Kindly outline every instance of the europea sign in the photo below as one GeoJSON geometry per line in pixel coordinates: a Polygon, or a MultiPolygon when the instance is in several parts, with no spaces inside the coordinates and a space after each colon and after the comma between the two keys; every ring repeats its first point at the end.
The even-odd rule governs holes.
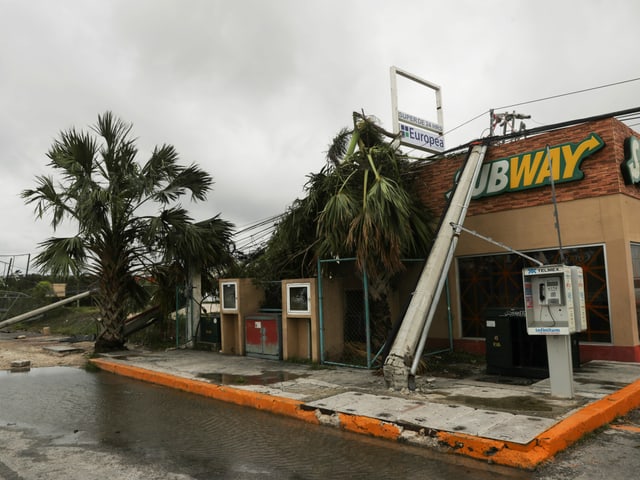
{"type": "MultiPolygon", "coordinates": [[[[532,151],[488,162],[483,165],[472,194],[474,199],[549,185],[552,172],[554,183],[561,183],[570,182],[582,179],[584,175],[580,168],[583,160],[603,147],[605,142],[595,133],[591,133],[588,137],[578,142],[570,142],[549,147],[550,162],[547,158],[546,148],[532,151]]],[[[460,172],[459,170],[456,174],[456,181],[460,172]]]]}

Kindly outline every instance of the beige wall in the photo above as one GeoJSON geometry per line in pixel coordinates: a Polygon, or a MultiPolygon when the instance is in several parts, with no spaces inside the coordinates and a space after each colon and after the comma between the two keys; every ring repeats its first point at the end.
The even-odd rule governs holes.
{"type": "MultiPolygon", "coordinates": [[[[632,269],[629,244],[633,241],[640,242],[640,224],[635,220],[640,206],[639,200],[620,194],[564,202],[557,206],[563,246],[569,247],[604,243],[606,259],[610,314],[613,344],[617,346],[629,346],[638,345],[638,330],[636,316],[632,269]]],[[[523,251],[558,247],[558,239],[552,205],[545,205],[467,217],[464,226],[517,250],[523,251]]],[[[464,232],[457,245],[456,256],[482,255],[494,253],[505,253],[504,249],[464,232]]],[[[454,338],[460,338],[461,334],[457,279],[454,261],[449,276],[452,293],[452,311],[454,319],[454,338]]],[[[443,298],[440,303],[439,313],[430,336],[441,337],[440,333],[446,325],[446,311],[443,298]]]]}
{"type": "Polygon", "coordinates": [[[317,279],[312,278],[282,280],[282,327],[283,359],[306,359],[316,362],[320,362],[320,335],[319,328],[317,279]],[[288,301],[287,287],[292,284],[305,285],[309,286],[308,300],[309,312],[305,313],[299,312],[288,312],[288,301]]]}
{"type": "Polygon", "coordinates": [[[255,285],[253,279],[249,278],[236,278],[232,279],[223,279],[219,280],[219,287],[222,295],[222,283],[233,282],[237,284],[237,304],[235,309],[221,309],[221,328],[222,352],[226,354],[245,355],[245,324],[244,317],[249,314],[257,313],[264,298],[264,291],[255,285]]]}

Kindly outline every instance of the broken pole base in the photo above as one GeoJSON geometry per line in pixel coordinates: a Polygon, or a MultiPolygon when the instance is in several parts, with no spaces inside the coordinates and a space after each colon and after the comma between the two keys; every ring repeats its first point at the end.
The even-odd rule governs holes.
{"type": "Polygon", "coordinates": [[[404,358],[391,354],[386,359],[383,368],[383,374],[387,387],[396,390],[402,390],[409,387],[409,377],[410,369],[406,364],[404,358]]]}

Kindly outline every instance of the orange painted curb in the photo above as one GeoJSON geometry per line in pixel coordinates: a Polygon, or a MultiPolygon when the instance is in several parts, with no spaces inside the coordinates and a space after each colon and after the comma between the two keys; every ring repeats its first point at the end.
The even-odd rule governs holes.
{"type": "Polygon", "coordinates": [[[338,413],[341,427],[348,431],[390,440],[398,440],[403,430],[397,425],[369,417],[348,414],[338,413]]]}
{"type": "MultiPolygon", "coordinates": [[[[512,442],[495,440],[466,434],[440,431],[435,434],[440,444],[451,452],[477,459],[507,466],[530,470],[574,443],[583,436],[640,406],[640,380],[575,412],[525,445],[512,442]]],[[[194,380],[101,359],[91,359],[90,362],[105,371],[243,406],[247,406],[285,416],[292,417],[316,424],[321,424],[314,409],[304,409],[301,401],[194,380]]],[[[395,424],[368,417],[337,412],[339,427],[352,432],[395,441],[401,440],[403,428],[395,424]]]]}
{"type": "Polygon", "coordinates": [[[273,396],[256,392],[243,390],[192,379],[188,379],[160,372],[153,371],[138,367],[116,363],[103,359],[91,359],[90,362],[102,370],[123,376],[140,380],[238,405],[246,406],[280,415],[302,419],[310,423],[320,424],[314,412],[302,409],[303,402],[297,400],[273,396]]]}
{"type": "Polygon", "coordinates": [[[632,425],[626,425],[622,424],[624,425],[611,425],[610,428],[617,430],[624,431],[632,433],[640,433],[640,427],[632,425]]]}
{"type": "Polygon", "coordinates": [[[451,448],[453,452],[479,459],[488,460],[498,464],[525,469],[533,469],[538,465],[573,444],[583,436],[605,425],[620,416],[624,415],[634,408],[640,406],[640,381],[636,381],[620,390],[584,407],[544,432],[527,445],[523,445],[510,442],[504,442],[463,434],[444,432],[438,432],[438,437],[441,443],[451,448]]]}

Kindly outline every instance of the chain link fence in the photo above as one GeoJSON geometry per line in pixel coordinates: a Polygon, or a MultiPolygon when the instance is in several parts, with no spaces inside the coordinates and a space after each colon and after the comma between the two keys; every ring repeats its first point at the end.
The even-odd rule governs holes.
{"type": "Polygon", "coordinates": [[[355,259],[331,259],[319,261],[320,303],[320,322],[322,334],[322,363],[372,369],[381,367],[385,350],[395,323],[401,321],[424,264],[423,260],[405,261],[405,271],[383,282],[371,282],[365,273],[361,273],[356,269],[355,259]]]}

